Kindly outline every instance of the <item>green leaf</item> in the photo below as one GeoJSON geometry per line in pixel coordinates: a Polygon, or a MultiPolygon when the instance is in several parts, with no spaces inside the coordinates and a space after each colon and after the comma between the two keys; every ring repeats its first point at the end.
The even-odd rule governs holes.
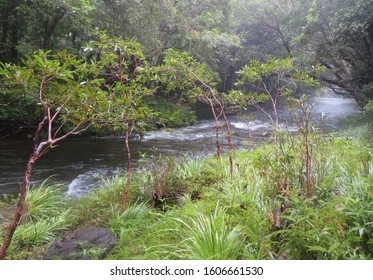
{"type": "Polygon", "coordinates": [[[320,246],[307,246],[310,251],[316,251],[326,253],[330,252],[325,248],[320,246]]]}

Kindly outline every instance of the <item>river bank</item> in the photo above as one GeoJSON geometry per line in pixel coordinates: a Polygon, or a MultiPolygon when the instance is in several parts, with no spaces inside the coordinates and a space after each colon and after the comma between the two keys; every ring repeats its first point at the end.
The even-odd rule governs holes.
{"type": "MultiPolygon", "coordinates": [[[[365,136],[371,134],[371,127],[353,129],[342,136],[312,134],[309,139],[313,149],[312,159],[314,168],[312,174],[314,192],[312,196],[306,195],[302,152],[302,138],[295,136],[282,138],[281,151],[277,157],[274,144],[263,144],[256,149],[234,151],[234,170],[231,177],[227,157],[218,158],[211,156],[206,158],[153,156],[134,172],[129,199],[129,207],[123,215],[120,210],[126,177],[121,175],[102,181],[99,188],[78,200],[66,197],[60,189],[48,186],[39,190],[36,195],[30,195],[28,202],[29,213],[24,217],[24,223],[17,229],[8,258],[13,259],[34,259],[43,257],[51,243],[64,233],[78,228],[93,227],[109,228],[119,243],[105,258],[110,259],[273,259],[281,258],[292,259],[372,259],[372,245],[369,241],[372,237],[373,178],[372,145],[365,136]],[[286,195],[280,192],[277,185],[283,183],[286,177],[286,195]],[[285,202],[287,208],[279,214],[276,214],[285,202]],[[218,244],[212,247],[208,244],[218,244]]],[[[98,248],[90,248],[90,258],[99,258],[98,248]]]]}

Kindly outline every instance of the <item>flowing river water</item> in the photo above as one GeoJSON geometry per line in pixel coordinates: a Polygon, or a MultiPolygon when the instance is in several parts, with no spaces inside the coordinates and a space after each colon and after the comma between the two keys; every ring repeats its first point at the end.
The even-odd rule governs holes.
{"type": "MultiPolygon", "coordinates": [[[[53,180],[66,186],[66,193],[71,196],[80,197],[99,185],[100,177],[108,177],[124,171],[126,167],[126,156],[123,137],[117,136],[113,137],[87,138],[74,138],[66,139],[37,162],[32,175],[32,184],[38,184],[47,178],[53,176],[53,180]]],[[[215,127],[214,122],[210,115],[209,108],[199,112],[199,120],[195,125],[173,130],[162,130],[149,132],[141,139],[132,139],[130,144],[133,157],[134,167],[141,153],[150,153],[154,152],[172,155],[190,154],[194,156],[201,156],[213,153],[215,148],[215,127]]],[[[0,194],[16,194],[19,190],[19,185],[22,180],[28,157],[31,151],[31,139],[23,140],[6,139],[0,141],[0,194]]],[[[329,95],[325,97],[314,97],[309,102],[314,104],[313,111],[313,122],[320,127],[323,132],[331,132],[339,130],[341,121],[351,116],[361,114],[361,110],[353,99],[347,99],[334,95],[329,95]]],[[[229,116],[232,133],[232,139],[236,148],[245,145],[253,146],[268,139],[268,134],[272,129],[267,117],[253,109],[245,113],[244,117],[229,116]]],[[[283,121],[281,125],[285,126],[285,120],[290,118],[285,106],[280,106],[279,113],[283,121]]],[[[287,124],[287,129],[296,131],[296,127],[287,124]]]]}

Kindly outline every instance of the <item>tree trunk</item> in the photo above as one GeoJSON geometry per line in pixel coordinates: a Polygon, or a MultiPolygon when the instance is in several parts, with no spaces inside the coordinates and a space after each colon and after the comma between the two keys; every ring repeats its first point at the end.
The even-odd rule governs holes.
{"type": "Polygon", "coordinates": [[[130,134],[128,121],[125,122],[126,127],[126,131],[125,148],[127,152],[127,180],[125,190],[123,195],[122,212],[123,213],[125,213],[127,206],[128,195],[130,187],[131,181],[131,152],[129,144],[129,134],[130,134]]]}
{"type": "Polygon", "coordinates": [[[220,150],[219,135],[219,127],[218,116],[216,114],[215,108],[213,103],[211,99],[209,99],[206,95],[206,98],[210,107],[214,118],[215,126],[215,137],[216,147],[217,157],[220,158],[220,154],[221,154],[220,150]]]}
{"type": "Polygon", "coordinates": [[[17,48],[18,42],[18,29],[16,25],[16,23],[11,30],[11,45],[10,54],[10,58],[12,61],[16,61],[18,57],[18,52],[17,48]]]}
{"type": "Polygon", "coordinates": [[[227,130],[227,142],[229,151],[228,155],[230,167],[230,174],[231,178],[233,174],[233,165],[232,152],[231,133],[230,125],[228,119],[226,115],[224,106],[222,102],[223,101],[219,101],[215,93],[212,89],[210,89],[214,99],[218,104],[220,108],[222,116],[223,116],[227,130]]]}
{"type": "Polygon", "coordinates": [[[65,16],[66,12],[66,11],[62,6],[58,8],[58,10],[55,15],[52,19],[47,19],[44,23],[44,31],[43,38],[42,47],[44,50],[51,49],[51,41],[52,35],[54,31],[61,19],[65,16]]]}
{"type": "Polygon", "coordinates": [[[12,238],[20,220],[25,206],[25,202],[29,186],[30,179],[33,168],[34,165],[39,156],[37,154],[36,150],[34,150],[29,159],[26,169],[24,177],[24,181],[21,186],[21,190],[20,195],[14,215],[12,222],[9,227],[7,232],[2,246],[0,252],[0,260],[4,260],[6,256],[7,251],[10,245],[12,238]]]}
{"type": "Polygon", "coordinates": [[[365,96],[362,90],[355,82],[353,78],[347,62],[345,60],[341,60],[337,66],[336,66],[321,59],[319,59],[320,63],[324,66],[331,71],[335,78],[333,79],[325,77],[314,77],[320,80],[328,85],[328,87],[332,89],[335,93],[344,95],[342,91],[346,91],[356,100],[358,104],[362,107],[367,104],[368,100],[367,96],[365,96]],[[338,73],[342,70],[342,74],[338,73]],[[338,92],[338,89],[341,90],[341,92],[338,92]]]}
{"type": "Polygon", "coordinates": [[[27,164],[25,173],[24,177],[24,181],[21,186],[20,196],[18,201],[13,220],[7,231],[3,244],[0,250],[0,260],[5,259],[6,255],[8,249],[15,231],[21,218],[23,211],[24,213],[25,202],[29,186],[31,174],[35,163],[42,154],[44,147],[48,144],[47,142],[39,143],[39,137],[42,130],[47,120],[46,116],[44,118],[39,124],[36,130],[34,139],[33,140],[34,144],[33,151],[31,155],[27,164]]]}
{"type": "Polygon", "coordinates": [[[18,42],[17,33],[17,28],[16,23],[17,19],[16,8],[20,5],[20,0],[8,0],[3,4],[3,8],[1,12],[1,23],[0,54],[0,60],[4,62],[5,61],[10,61],[11,59],[15,59],[17,54],[15,54],[16,48],[18,42]],[[8,41],[9,34],[10,30],[11,42],[8,41]],[[12,17],[14,22],[11,21],[12,17]],[[10,48],[8,45],[10,42],[10,48]]]}
{"type": "Polygon", "coordinates": [[[2,13],[1,28],[1,35],[2,33],[0,44],[0,59],[3,61],[7,60],[6,59],[6,46],[8,33],[9,27],[9,9],[10,11],[9,4],[7,3],[5,3],[3,8],[1,12],[2,13]]]}

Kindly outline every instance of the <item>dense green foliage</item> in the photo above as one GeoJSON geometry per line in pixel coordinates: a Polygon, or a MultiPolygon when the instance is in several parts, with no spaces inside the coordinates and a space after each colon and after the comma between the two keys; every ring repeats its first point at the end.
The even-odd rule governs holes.
{"type": "MultiPolygon", "coordinates": [[[[47,140],[56,139],[71,129],[72,134],[77,131],[84,130],[92,125],[100,119],[105,119],[104,112],[107,104],[104,92],[97,87],[100,83],[101,79],[95,65],[89,65],[86,60],[78,58],[64,51],[54,54],[48,51],[40,50],[31,55],[26,57],[22,62],[22,67],[15,64],[4,64],[0,69],[0,76],[4,91],[4,95],[10,103],[5,105],[9,108],[4,110],[5,113],[13,111],[15,116],[21,118],[27,118],[29,123],[34,120],[42,132],[49,135],[47,140]],[[16,108],[18,103],[29,105],[24,109],[31,108],[30,111],[19,112],[20,108],[16,108]],[[31,118],[27,117],[29,113],[33,113],[31,118]],[[47,124],[47,126],[41,126],[47,124]]],[[[4,123],[7,118],[0,118],[4,123]]]]}
{"type": "MultiPolygon", "coordinates": [[[[234,88],[236,73],[252,59],[262,60],[268,55],[283,58],[290,55],[299,67],[322,67],[323,71],[316,73],[314,77],[340,94],[350,95],[366,108],[366,112],[372,111],[369,101],[372,97],[372,53],[373,29],[372,6],[370,0],[349,1],[329,1],[323,0],[291,1],[287,0],[275,1],[251,0],[198,1],[198,5],[193,1],[110,1],[102,0],[54,1],[1,0],[0,5],[1,14],[0,27],[0,62],[20,61],[25,54],[30,54],[39,49],[50,50],[57,52],[63,49],[81,56],[89,41],[97,39],[96,30],[105,30],[113,36],[131,38],[144,46],[144,54],[151,65],[161,65],[165,50],[171,48],[187,52],[200,61],[205,63],[219,75],[219,90],[226,91],[234,88]]],[[[3,124],[20,121],[23,125],[33,121],[26,121],[22,112],[34,112],[35,108],[27,99],[11,97],[0,86],[0,105],[9,105],[0,109],[0,120],[7,120],[3,124]]]]}
{"type": "MultiPolygon", "coordinates": [[[[47,106],[53,116],[51,120],[56,126],[54,133],[63,132],[80,121],[96,125],[85,132],[99,134],[132,131],[141,135],[147,130],[159,127],[177,127],[194,123],[197,117],[188,109],[188,105],[182,106],[177,99],[170,103],[152,96],[158,91],[158,95],[170,96],[169,91],[165,93],[157,87],[158,77],[158,70],[147,63],[140,44],[132,40],[127,40],[120,38],[113,38],[104,34],[98,34],[99,38],[95,41],[90,42],[84,50],[83,59],[70,55],[65,51],[52,54],[48,51],[38,51],[22,60],[22,66],[12,63],[5,63],[0,68],[0,78],[2,82],[0,93],[2,104],[0,112],[0,122],[4,128],[4,137],[13,132],[17,133],[17,126],[22,126],[18,129],[25,133],[24,126],[33,127],[42,120],[47,106]],[[44,87],[43,96],[39,94],[44,87]],[[100,112],[96,110],[99,106],[100,112]]],[[[192,90],[197,87],[192,84],[188,89],[192,90]]],[[[163,72],[167,77],[172,74],[163,72]]]]}
{"type": "Polygon", "coordinates": [[[151,97],[153,98],[146,99],[145,102],[151,109],[151,110],[159,113],[154,116],[152,120],[152,128],[162,128],[166,127],[170,128],[182,127],[195,124],[197,120],[195,113],[186,106],[182,104],[176,102],[172,100],[159,97],[151,97]]]}
{"type": "Polygon", "coordinates": [[[109,227],[119,240],[118,245],[107,258],[112,259],[271,259],[275,258],[298,259],[372,259],[373,245],[371,241],[373,232],[372,223],[372,182],[373,178],[372,147],[367,141],[369,126],[347,131],[341,136],[321,136],[314,132],[308,136],[312,149],[314,196],[307,196],[306,180],[302,174],[304,167],[302,147],[302,136],[281,136],[280,141],[280,152],[276,155],[275,145],[264,144],[252,151],[236,151],[234,157],[237,166],[231,178],[227,157],[216,160],[215,156],[204,159],[182,158],[168,158],[160,155],[147,160],[142,164],[143,168],[133,174],[133,186],[130,191],[130,206],[123,215],[120,210],[121,198],[126,179],[125,175],[103,180],[102,187],[89,195],[71,204],[60,197],[53,187],[34,188],[29,194],[27,200],[29,212],[18,229],[8,258],[39,258],[50,242],[68,228],[91,225],[109,227]],[[278,188],[279,176],[286,177],[287,186],[285,195],[278,188]],[[286,209],[276,218],[276,211],[283,204],[287,204],[286,209]],[[152,194],[157,192],[161,195],[156,200],[152,194]],[[28,229],[32,227],[32,236],[28,235],[28,229]],[[279,226],[275,223],[279,217],[279,226]]]}

